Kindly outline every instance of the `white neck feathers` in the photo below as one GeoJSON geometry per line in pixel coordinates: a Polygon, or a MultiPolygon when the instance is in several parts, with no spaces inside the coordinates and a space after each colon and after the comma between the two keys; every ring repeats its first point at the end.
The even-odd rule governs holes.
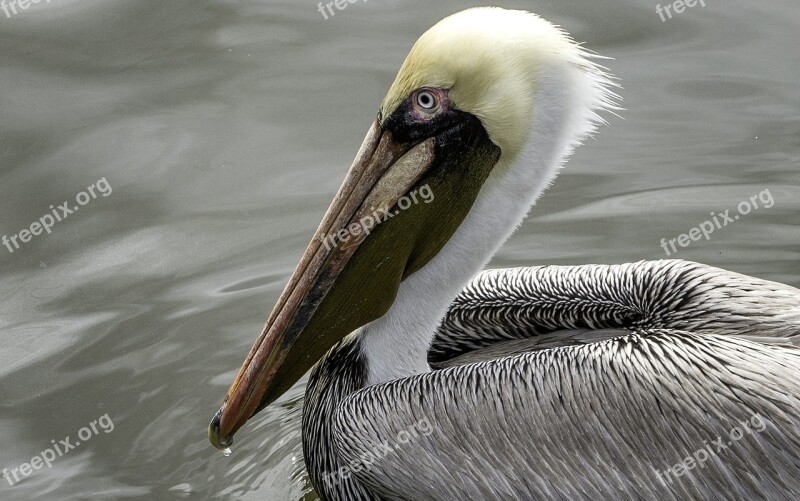
{"type": "Polygon", "coordinates": [[[595,111],[611,107],[614,96],[608,89],[610,83],[607,76],[588,60],[583,67],[557,60],[540,69],[537,81],[532,83],[534,96],[525,146],[514,158],[501,158],[486,181],[466,218],[440,252],[426,265],[401,283],[395,302],[385,315],[360,329],[354,334],[361,337],[368,363],[369,385],[429,371],[427,353],[438,326],[450,303],[475,274],[481,271],[498,249],[521,223],[537,199],[553,179],[574,148],[593,131],[598,119],[595,111]]]}

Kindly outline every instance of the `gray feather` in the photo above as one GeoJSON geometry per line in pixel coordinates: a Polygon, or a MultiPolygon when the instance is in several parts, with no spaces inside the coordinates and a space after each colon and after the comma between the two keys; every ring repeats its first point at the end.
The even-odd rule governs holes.
{"type": "Polygon", "coordinates": [[[312,480],[324,500],[378,499],[440,500],[477,499],[794,499],[800,490],[800,350],[795,346],[800,338],[800,290],[686,261],[659,261],[607,266],[545,267],[492,270],[479,274],[453,303],[430,350],[431,372],[364,388],[368,367],[357,336],[351,336],[332,349],[311,373],[303,416],[304,451],[312,480]],[[672,469],[707,450],[719,436],[724,447],[693,469],[672,469]],[[757,418],[765,424],[762,431],[753,430],[757,418]],[[730,436],[737,428],[744,433],[739,439],[730,436]],[[430,433],[419,432],[422,421],[430,433]]]}

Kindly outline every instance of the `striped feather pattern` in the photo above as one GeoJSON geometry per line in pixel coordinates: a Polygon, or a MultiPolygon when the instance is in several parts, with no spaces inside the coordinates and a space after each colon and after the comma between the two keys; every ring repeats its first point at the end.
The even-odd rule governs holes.
{"type": "Polygon", "coordinates": [[[365,388],[369,366],[362,353],[360,333],[355,333],[333,348],[313,370],[308,384],[303,420],[304,451],[312,480],[323,500],[582,499],[793,499],[800,490],[800,349],[791,345],[800,339],[800,291],[787,286],[685,261],[659,261],[617,265],[556,266],[494,270],[479,274],[454,301],[437,334],[429,358],[436,363],[459,360],[454,366],[365,388]],[[675,466],[704,453],[709,456],[702,466],[675,471],[675,466]],[[430,425],[430,434],[400,441],[422,420],[430,425]],[[756,417],[765,425],[761,431],[754,430],[756,417]],[[744,434],[737,439],[730,434],[737,428],[744,434]]]}

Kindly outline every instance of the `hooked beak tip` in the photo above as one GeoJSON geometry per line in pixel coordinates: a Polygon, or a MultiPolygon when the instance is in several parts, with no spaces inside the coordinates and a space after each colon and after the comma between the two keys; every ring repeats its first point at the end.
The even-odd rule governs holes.
{"type": "Polygon", "coordinates": [[[220,408],[210,422],[208,430],[208,438],[210,442],[214,447],[223,452],[226,456],[231,453],[230,446],[233,442],[232,437],[224,437],[220,435],[220,417],[222,413],[222,408],[220,408]]]}

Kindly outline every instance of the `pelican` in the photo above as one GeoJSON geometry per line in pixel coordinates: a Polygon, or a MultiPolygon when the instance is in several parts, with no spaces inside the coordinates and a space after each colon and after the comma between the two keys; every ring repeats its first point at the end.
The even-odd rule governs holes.
{"type": "Polygon", "coordinates": [[[209,438],[218,449],[230,446],[234,433],[311,370],[306,389],[302,423],[304,457],[311,481],[322,500],[588,499],[796,499],[800,483],[800,290],[689,261],[667,260],[616,265],[552,266],[481,271],[522,220],[577,145],[595,132],[604,112],[616,110],[615,79],[563,31],[532,13],[486,7],[466,10],[441,20],[417,40],[389,90],[344,181],[210,425],[209,438]],[[431,200],[408,201],[425,188],[431,200]]]}

